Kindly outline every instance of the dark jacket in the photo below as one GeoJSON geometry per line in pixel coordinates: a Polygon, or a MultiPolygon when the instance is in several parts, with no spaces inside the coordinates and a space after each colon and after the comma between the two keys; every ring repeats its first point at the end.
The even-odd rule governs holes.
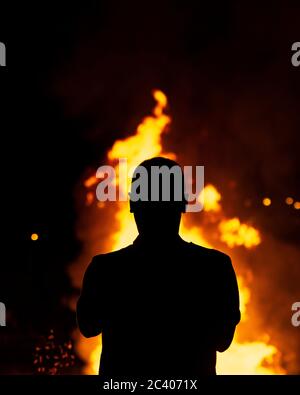
{"type": "Polygon", "coordinates": [[[183,376],[215,374],[216,351],[225,351],[231,343],[236,326],[240,319],[238,287],[235,274],[229,257],[221,252],[185,242],[179,237],[169,244],[160,243],[155,245],[143,241],[139,236],[132,245],[118,251],[95,256],[86,271],[83,282],[82,291],[77,306],[77,319],[80,330],[84,336],[91,337],[102,333],[103,347],[100,368],[100,372],[106,376],[172,376],[183,376]]]}

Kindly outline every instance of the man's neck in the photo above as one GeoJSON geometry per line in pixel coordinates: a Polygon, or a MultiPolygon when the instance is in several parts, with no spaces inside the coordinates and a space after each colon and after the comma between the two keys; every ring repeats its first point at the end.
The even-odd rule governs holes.
{"type": "Polygon", "coordinates": [[[149,245],[171,245],[175,243],[177,243],[182,240],[178,233],[166,234],[161,234],[157,233],[155,234],[151,233],[153,234],[139,234],[137,238],[135,239],[134,243],[149,245]]]}

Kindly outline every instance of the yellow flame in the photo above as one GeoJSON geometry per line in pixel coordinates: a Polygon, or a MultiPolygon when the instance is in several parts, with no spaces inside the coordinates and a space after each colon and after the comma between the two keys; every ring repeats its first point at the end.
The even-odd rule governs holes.
{"type": "MultiPolygon", "coordinates": [[[[162,135],[171,121],[171,119],[168,115],[164,114],[164,110],[167,105],[167,97],[161,90],[154,90],[153,95],[156,103],[151,116],[146,116],[138,126],[135,134],[124,140],[117,140],[114,144],[112,148],[108,153],[108,160],[114,161],[120,158],[127,158],[126,164],[121,162],[116,170],[118,180],[121,172],[128,174],[127,184],[121,183],[119,187],[126,196],[130,181],[130,176],[135,168],[144,160],[160,155],[172,159],[176,158],[175,154],[163,152],[161,138],[162,135]],[[122,167],[127,166],[128,172],[122,167]]],[[[113,236],[113,244],[112,249],[119,249],[131,243],[137,235],[137,230],[131,214],[128,208],[128,203],[119,202],[119,209],[116,215],[116,219],[119,225],[119,230],[113,236]]]]}
{"type": "Polygon", "coordinates": [[[81,359],[85,364],[83,371],[84,374],[90,375],[94,375],[98,374],[101,355],[102,349],[102,337],[101,335],[91,338],[87,339],[77,332],[76,333],[76,343],[77,345],[76,350],[78,354],[81,359]]]}
{"type": "Polygon", "coordinates": [[[252,374],[259,375],[283,374],[284,370],[279,365],[277,366],[276,356],[278,352],[275,346],[267,344],[264,342],[255,342],[239,343],[234,340],[229,350],[221,354],[218,353],[217,368],[217,374],[237,375],[244,374],[250,375],[252,374]]]}
{"type": "MultiPolygon", "coordinates": [[[[217,373],[230,375],[235,374],[261,374],[268,375],[285,373],[276,359],[278,352],[276,347],[267,343],[266,341],[258,341],[241,343],[237,341],[235,337],[228,351],[221,354],[218,352],[217,365],[217,373]]],[[[242,277],[238,277],[240,296],[240,300],[241,322],[245,322],[248,318],[247,311],[247,304],[249,303],[251,294],[249,289],[245,285],[242,277]]],[[[268,341],[268,336],[265,337],[268,341]]]]}
{"type": "Polygon", "coordinates": [[[157,101],[156,105],[153,111],[153,115],[145,117],[141,123],[137,126],[136,134],[124,140],[117,140],[114,144],[112,148],[108,153],[108,159],[112,161],[121,158],[126,158],[128,162],[128,167],[131,169],[135,168],[139,163],[146,159],[162,154],[161,134],[166,131],[167,125],[171,122],[171,118],[163,112],[167,104],[167,98],[163,92],[157,90],[153,92],[154,97],[157,101]]]}
{"type": "Polygon", "coordinates": [[[220,199],[221,201],[221,195],[217,190],[212,184],[209,184],[205,186],[205,187],[202,191],[199,196],[199,202],[203,202],[204,206],[203,207],[204,211],[212,211],[217,212],[221,210],[220,199]]]}
{"type": "MultiPolygon", "coordinates": [[[[164,152],[161,139],[171,121],[170,117],[164,113],[168,103],[166,95],[161,91],[157,90],[152,93],[157,103],[151,115],[144,118],[137,128],[135,134],[123,140],[117,140],[108,153],[108,159],[113,163],[120,158],[126,158],[128,168],[133,170],[143,160],[159,155],[175,159],[176,154],[164,152]]],[[[238,343],[236,336],[230,348],[224,353],[218,355],[217,368],[218,374],[271,374],[284,372],[275,361],[278,350],[273,346],[264,341],[238,343]]],[[[226,219],[222,217],[219,224],[220,239],[230,247],[243,245],[248,248],[258,245],[261,241],[259,233],[255,228],[241,223],[238,218],[226,219]]],[[[129,211],[127,202],[118,202],[118,210],[115,218],[118,224],[118,230],[113,236],[112,249],[119,249],[131,243],[137,235],[137,230],[132,215],[129,211]]],[[[89,374],[96,374],[98,371],[100,355],[102,347],[101,336],[87,340],[80,337],[78,343],[78,353],[87,364],[84,373],[89,374]]],[[[204,211],[213,212],[220,214],[221,210],[221,195],[213,185],[208,184],[198,199],[204,199],[204,211]]],[[[202,228],[198,226],[191,226],[183,220],[180,229],[180,234],[184,239],[209,248],[212,247],[205,238],[202,228]]],[[[243,320],[247,320],[247,305],[250,299],[250,291],[241,277],[238,277],[240,292],[241,309],[243,320]]],[[[85,182],[86,187],[93,185],[95,181],[92,177],[85,182]]],[[[117,175],[124,171],[122,162],[116,170],[117,175]]],[[[127,193],[129,178],[127,185],[119,185],[119,188],[124,188],[123,192],[127,193]]],[[[240,329],[238,325],[237,335],[240,329]]]]}
{"type": "Polygon", "coordinates": [[[260,235],[257,229],[251,226],[241,223],[238,218],[233,218],[228,220],[222,220],[219,225],[219,229],[221,233],[221,238],[220,236],[221,241],[225,242],[230,248],[237,246],[245,246],[246,248],[250,248],[258,245],[261,241],[260,235]]]}

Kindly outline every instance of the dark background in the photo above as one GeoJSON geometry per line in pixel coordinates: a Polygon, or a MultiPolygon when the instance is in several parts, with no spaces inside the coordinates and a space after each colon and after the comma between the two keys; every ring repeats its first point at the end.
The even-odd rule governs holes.
{"type": "Polygon", "coordinates": [[[225,175],[234,174],[239,186],[239,200],[231,200],[234,211],[245,198],[252,199],[258,226],[264,231],[272,232],[274,237],[296,246],[299,242],[299,212],[281,207],[286,195],[300,198],[299,183],[300,68],[291,66],[291,44],[300,40],[299,2],[191,2],[187,1],[143,2],[88,1],[76,3],[45,1],[39,4],[0,4],[0,40],[7,46],[7,68],[0,68],[1,97],[0,120],[1,152],[2,248],[0,282],[0,300],[7,305],[9,326],[1,329],[1,352],[0,373],[29,373],[33,371],[32,350],[39,336],[45,335],[52,327],[61,339],[68,338],[74,325],[74,313],[61,303],[62,297],[73,293],[65,268],[80,254],[81,246],[75,235],[76,216],[74,190],[86,169],[96,167],[116,138],[124,137],[150,109],[153,104],[150,93],[153,88],[160,88],[169,96],[174,132],[173,140],[166,138],[166,145],[181,147],[183,153],[189,150],[206,165],[206,177],[226,189],[225,175]],[[260,202],[265,195],[273,197],[272,211],[266,214],[260,202]],[[31,241],[30,236],[35,231],[41,236],[37,244],[31,241]]]}

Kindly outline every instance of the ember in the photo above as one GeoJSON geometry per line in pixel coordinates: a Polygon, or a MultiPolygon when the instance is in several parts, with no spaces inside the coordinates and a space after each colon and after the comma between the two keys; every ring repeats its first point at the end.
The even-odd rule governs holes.
{"type": "Polygon", "coordinates": [[[68,368],[74,365],[75,361],[75,356],[73,352],[73,348],[71,340],[67,341],[62,344],[58,343],[55,339],[54,332],[55,331],[51,330],[48,336],[41,338],[38,344],[35,348],[34,355],[34,359],[33,363],[37,374],[48,375],[52,375],[59,374],[62,369],[68,368]]]}

